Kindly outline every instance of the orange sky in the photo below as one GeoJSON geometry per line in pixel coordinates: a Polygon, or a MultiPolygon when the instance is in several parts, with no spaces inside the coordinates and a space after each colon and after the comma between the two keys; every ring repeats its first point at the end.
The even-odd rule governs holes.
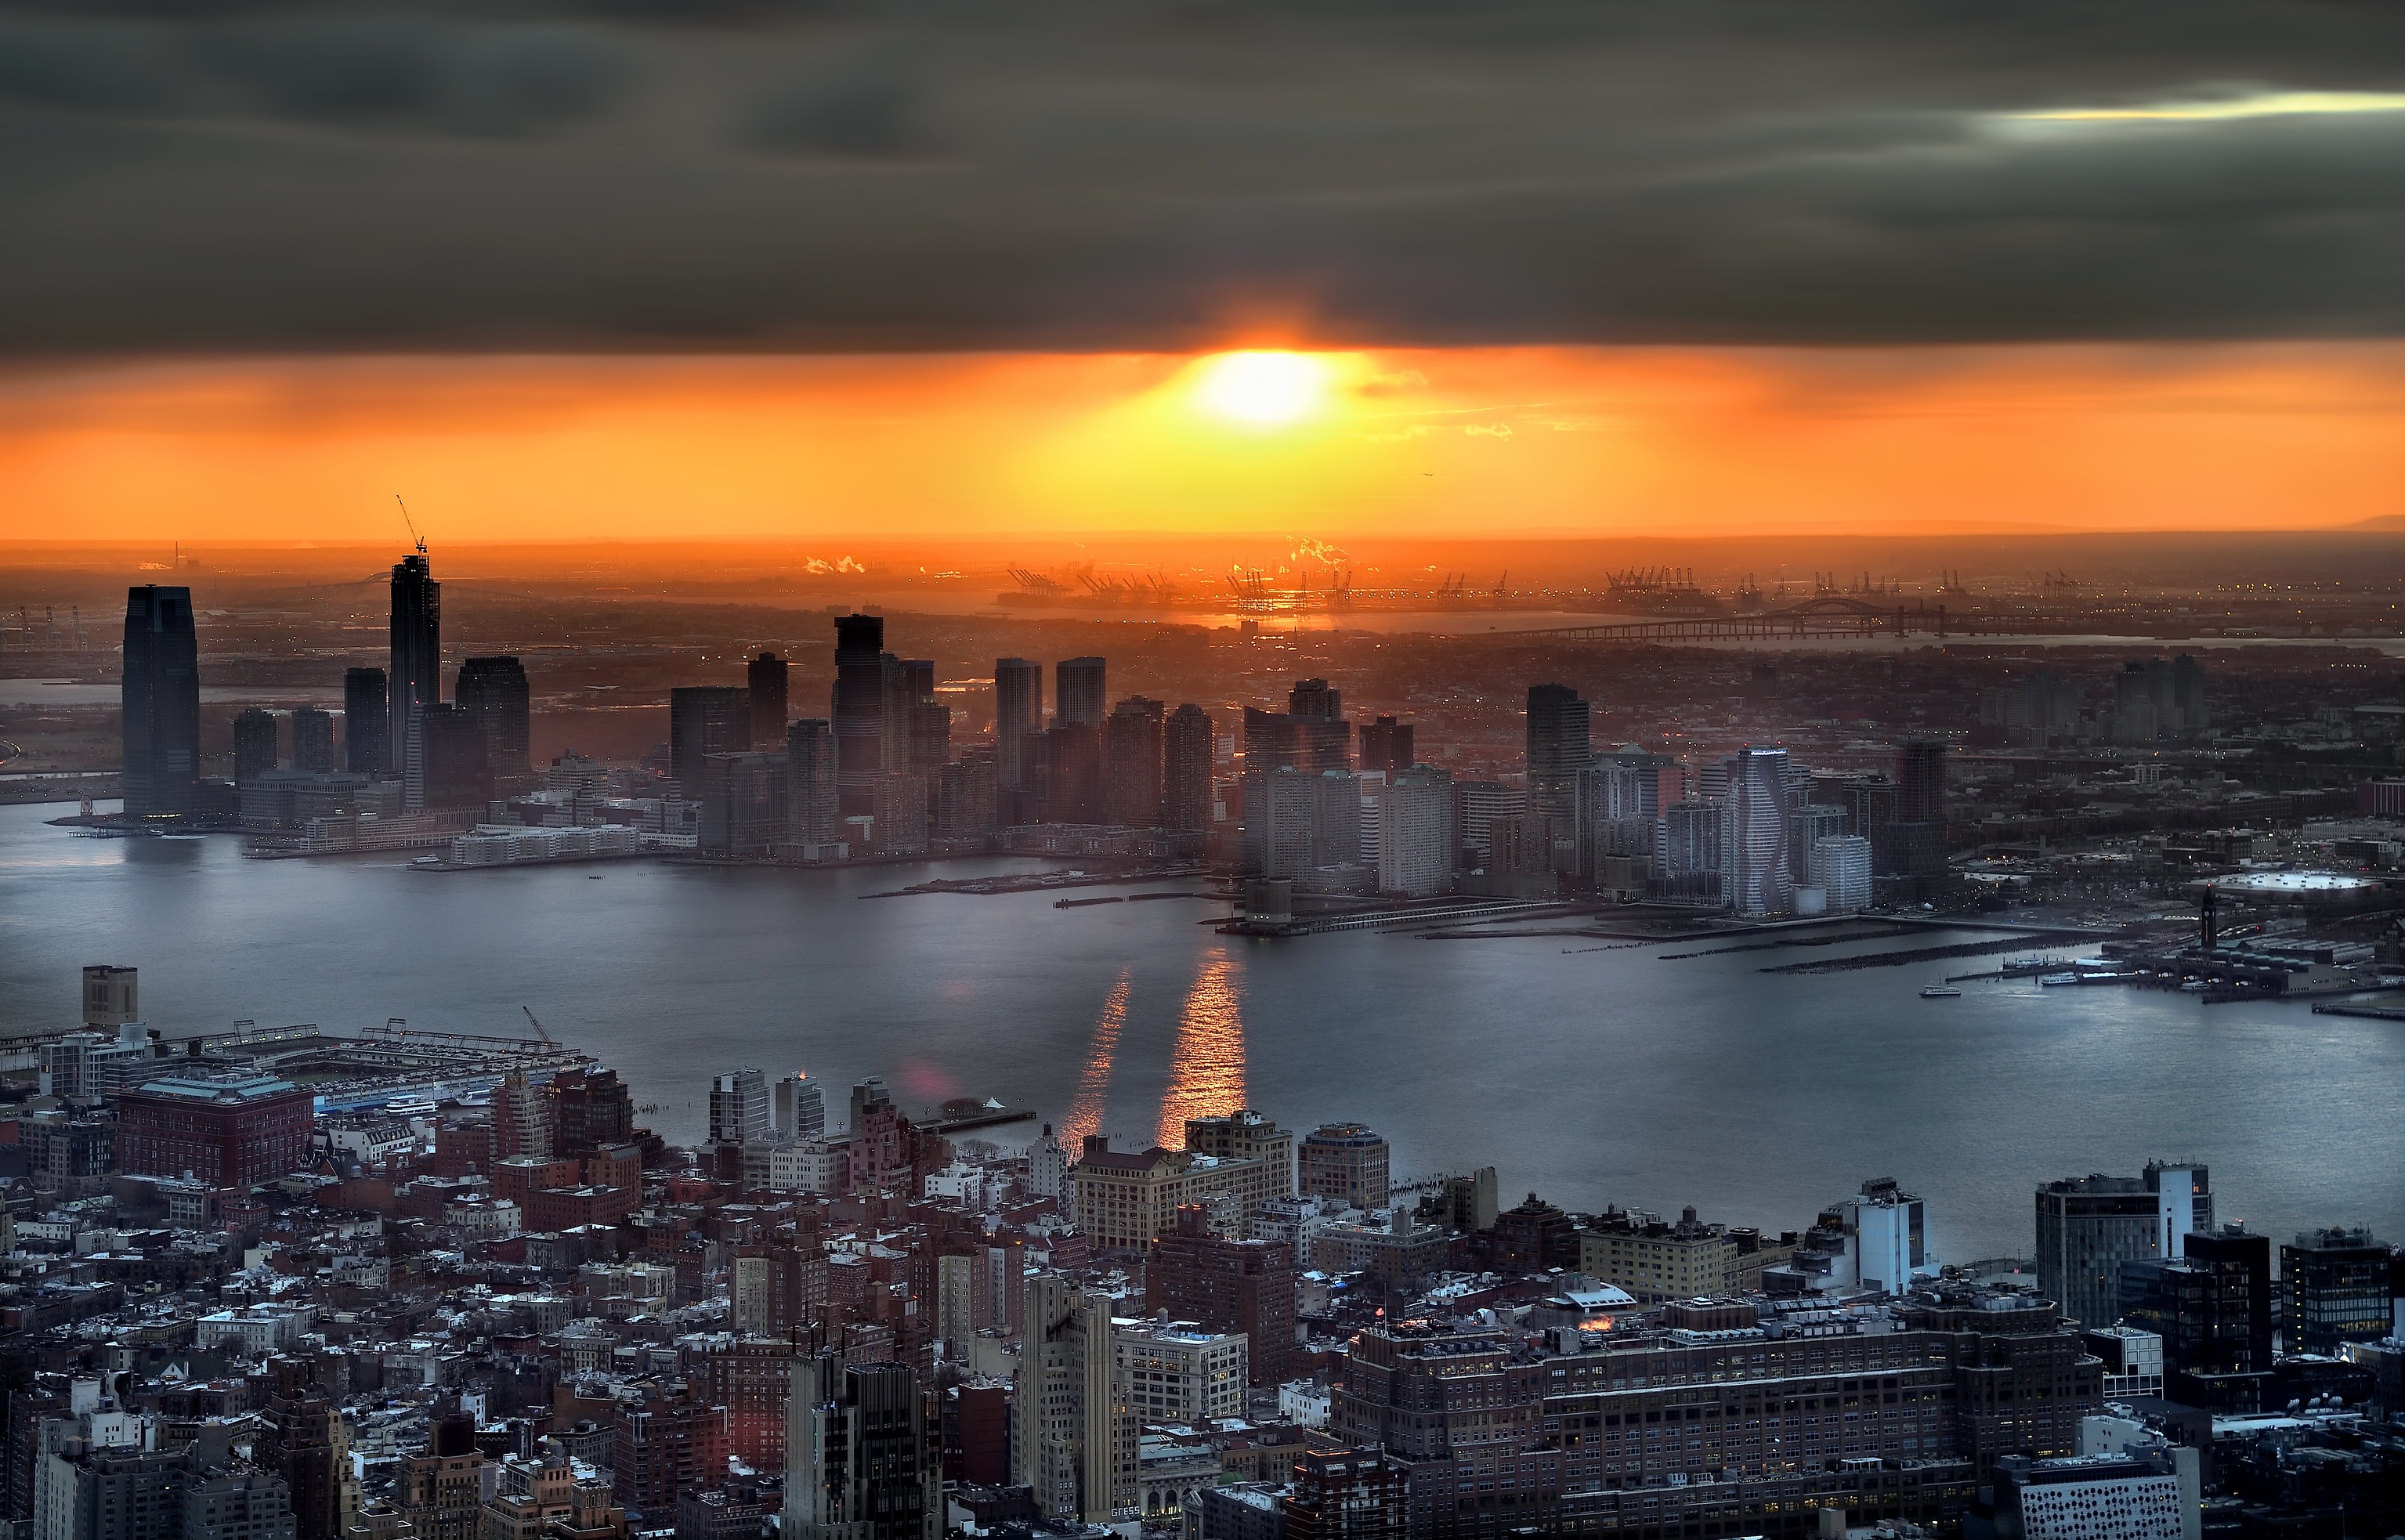
{"type": "Polygon", "coordinates": [[[1213,412],[1202,388],[1208,361],[1157,356],[713,357],[286,359],[17,369],[0,378],[0,535],[37,539],[389,539],[400,491],[431,539],[1247,529],[1340,535],[1859,532],[2026,527],[2100,529],[2325,527],[2405,511],[2405,343],[1817,351],[1496,349],[1317,355],[1317,403],[1295,421],[1263,426],[1213,412]]]}

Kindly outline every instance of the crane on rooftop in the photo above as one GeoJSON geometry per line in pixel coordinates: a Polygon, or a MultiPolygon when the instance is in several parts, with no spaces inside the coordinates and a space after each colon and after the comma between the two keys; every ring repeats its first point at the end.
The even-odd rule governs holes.
{"type": "Polygon", "coordinates": [[[428,554],[428,544],[424,537],[415,530],[414,521],[408,513],[405,503],[400,495],[396,492],[395,498],[403,514],[405,524],[413,539],[416,553],[422,556],[428,554]]]}

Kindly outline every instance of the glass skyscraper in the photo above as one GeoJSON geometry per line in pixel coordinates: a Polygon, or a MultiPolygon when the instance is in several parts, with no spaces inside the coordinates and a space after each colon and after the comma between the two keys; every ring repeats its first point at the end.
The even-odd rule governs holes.
{"type": "Polygon", "coordinates": [[[419,554],[407,557],[391,569],[390,603],[387,750],[408,744],[410,717],[415,708],[439,703],[442,697],[440,675],[440,584],[431,579],[429,557],[419,554]]]}
{"type": "Polygon", "coordinates": [[[190,589],[182,586],[140,585],[130,588],[124,632],[121,689],[124,811],[130,818],[189,814],[195,810],[198,772],[198,713],[197,641],[190,589]]]}

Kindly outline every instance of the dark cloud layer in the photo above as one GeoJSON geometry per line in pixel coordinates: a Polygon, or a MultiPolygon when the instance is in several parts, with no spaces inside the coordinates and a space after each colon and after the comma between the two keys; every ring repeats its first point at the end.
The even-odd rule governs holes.
{"type": "Polygon", "coordinates": [[[0,349],[22,354],[283,349],[1166,347],[1210,345],[1246,325],[1293,324],[1319,340],[1383,343],[1662,342],[1769,344],[2395,334],[2405,322],[2405,112],[2288,113],[2209,121],[2031,122],[2027,113],[2281,93],[2405,91],[2405,9],[2286,0],[1981,5],[1924,0],[0,0],[0,349]]]}

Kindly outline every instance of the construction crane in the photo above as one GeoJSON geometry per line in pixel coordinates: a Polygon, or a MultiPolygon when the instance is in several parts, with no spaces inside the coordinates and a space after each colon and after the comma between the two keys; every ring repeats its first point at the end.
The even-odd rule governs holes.
{"type": "Polygon", "coordinates": [[[541,1041],[549,1046],[558,1046],[556,1042],[529,1007],[522,1005],[521,1009],[541,1041]]]}
{"type": "Polygon", "coordinates": [[[422,556],[428,554],[428,544],[425,539],[415,530],[413,520],[407,511],[405,503],[397,492],[394,497],[403,514],[405,524],[414,541],[415,551],[422,556]]]}

